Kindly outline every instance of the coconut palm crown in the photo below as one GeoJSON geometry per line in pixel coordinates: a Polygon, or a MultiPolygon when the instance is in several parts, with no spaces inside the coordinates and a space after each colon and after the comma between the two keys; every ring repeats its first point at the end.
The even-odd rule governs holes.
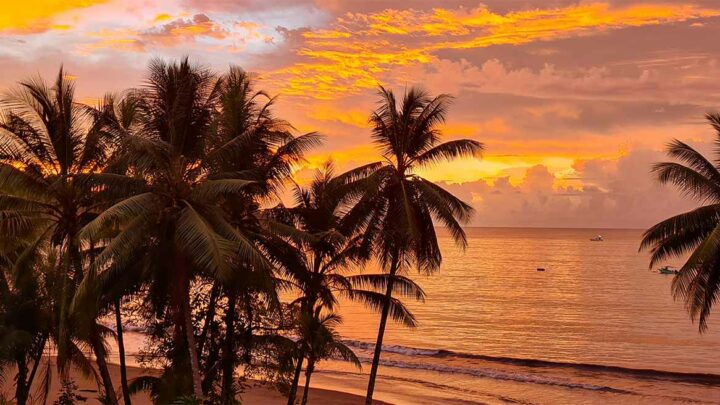
{"type": "MultiPolygon", "coordinates": [[[[452,237],[460,246],[465,247],[467,239],[460,223],[469,221],[473,211],[471,207],[438,185],[420,176],[418,171],[437,163],[462,157],[477,156],[482,150],[484,145],[474,140],[462,139],[440,143],[441,131],[439,127],[445,120],[451,97],[447,95],[432,97],[418,87],[409,89],[399,104],[393,92],[380,87],[380,104],[370,119],[373,129],[373,138],[385,160],[369,178],[367,192],[355,207],[356,212],[363,212],[370,207],[367,219],[366,242],[374,246],[379,262],[392,275],[385,292],[388,302],[393,292],[393,276],[412,265],[422,272],[430,274],[439,268],[442,258],[435,229],[435,222],[448,229],[452,237]]],[[[382,312],[377,343],[371,371],[366,403],[371,404],[375,380],[389,307],[385,305],[382,312]]]]}
{"type": "MultiPolygon", "coordinates": [[[[707,322],[713,305],[718,298],[720,289],[720,155],[710,160],[688,144],[678,140],[672,140],[667,147],[667,155],[677,161],[657,163],[652,170],[662,184],[670,183],[677,187],[683,195],[699,202],[701,206],[695,209],[669,218],[651,227],[644,233],[640,249],[651,249],[650,267],[668,259],[689,255],[672,282],[672,293],[675,298],[683,300],[692,320],[697,321],[701,332],[707,330],[707,322]]],[[[720,114],[709,114],[705,117],[717,133],[715,141],[716,148],[720,146],[720,114]]]]}

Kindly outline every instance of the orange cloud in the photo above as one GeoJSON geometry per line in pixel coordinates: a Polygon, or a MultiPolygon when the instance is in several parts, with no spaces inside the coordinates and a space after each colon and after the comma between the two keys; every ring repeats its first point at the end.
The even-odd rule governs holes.
{"type": "Polygon", "coordinates": [[[166,13],[161,13],[156,16],[154,20],[156,22],[163,22],[168,21],[172,19],[172,16],[166,13]]]}
{"type": "Polygon", "coordinates": [[[141,36],[144,40],[164,46],[173,46],[177,44],[194,40],[197,37],[207,37],[217,39],[224,39],[230,34],[226,29],[217,24],[204,14],[198,14],[190,19],[178,19],[152,30],[142,33],[141,36]]]}
{"type": "Polygon", "coordinates": [[[436,60],[435,54],[440,50],[480,48],[506,44],[514,45],[592,34],[621,28],[672,23],[720,15],[720,9],[707,9],[689,5],[647,5],[615,8],[605,3],[595,3],[560,8],[531,10],[498,14],[483,6],[472,10],[461,9],[451,10],[438,8],[429,12],[389,9],[375,14],[350,13],[336,20],[330,28],[302,33],[305,44],[296,51],[301,61],[265,76],[287,94],[329,99],[377,86],[389,72],[408,66],[427,64],[436,60]]]}
{"type": "MultiPolygon", "coordinates": [[[[103,29],[86,35],[100,39],[96,42],[83,45],[79,53],[89,53],[95,50],[107,48],[122,51],[145,52],[148,46],[171,47],[194,41],[200,37],[211,38],[219,40],[225,39],[231,35],[229,31],[203,14],[198,14],[189,19],[182,18],[145,30],[126,29],[112,30],[103,29]]],[[[164,13],[156,17],[155,21],[163,21],[170,17],[164,13]]]]}
{"type": "Polygon", "coordinates": [[[336,122],[360,128],[369,128],[369,110],[357,110],[342,108],[338,108],[328,105],[316,105],[309,110],[309,117],[317,121],[336,122]]]}
{"type": "Polygon", "coordinates": [[[61,14],[75,9],[87,7],[98,4],[106,3],[109,0],[30,0],[25,2],[13,1],[4,2],[0,14],[0,32],[23,33],[23,34],[44,32],[53,29],[67,29],[70,27],[62,24],[56,25],[54,22],[55,18],[61,14]]]}
{"type": "MultiPolygon", "coordinates": [[[[199,38],[212,39],[212,43],[206,44],[205,50],[213,52],[238,52],[244,50],[247,44],[252,41],[261,41],[265,43],[273,43],[273,38],[260,31],[266,27],[258,23],[250,21],[242,21],[229,25],[219,23],[204,14],[197,14],[189,18],[179,18],[166,23],[156,24],[151,27],[114,29],[104,29],[86,34],[88,37],[99,38],[96,42],[80,46],[80,53],[86,54],[96,50],[105,48],[122,51],[144,52],[154,47],[168,48],[193,43],[199,38]]],[[[159,14],[154,19],[154,23],[167,21],[173,17],[167,14],[159,14]]]]}

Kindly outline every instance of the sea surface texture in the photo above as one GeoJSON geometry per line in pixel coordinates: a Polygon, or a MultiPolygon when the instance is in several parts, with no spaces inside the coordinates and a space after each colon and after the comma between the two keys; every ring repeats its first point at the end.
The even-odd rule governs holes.
{"type": "MultiPolygon", "coordinates": [[[[392,324],[387,331],[375,398],[399,404],[601,404],[720,403],[720,317],[711,317],[708,332],[701,334],[690,320],[681,301],[674,301],[671,294],[672,275],[659,274],[656,269],[648,269],[648,252],[638,252],[642,230],[468,228],[468,248],[459,250],[446,232],[439,230],[444,265],[437,273],[427,276],[409,272],[428,294],[425,303],[408,302],[420,325],[415,330],[392,324]],[[589,240],[600,233],[604,238],[603,243],[589,240]]],[[[312,385],[364,395],[379,316],[355,304],[343,303],[340,311],[346,321],[339,331],[363,361],[362,371],[334,361],[322,362],[312,385]]],[[[131,352],[141,345],[142,335],[131,332],[131,352]]],[[[682,260],[667,264],[680,265],[682,260]]]]}
{"type": "MultiPolygon", "coordinates": [[[[671,294],[672,275],[663,275],[649,268],[648,252],[638,252],[642,230],[469,228],[467,250],[457,249],[447,233],[440,231],[440,242],[444,255],[442,270],[428,277],[409,272],[422,286],[428,296],[424,304],[409,303],[420,325],[412,330],[393,324],[386,335],[377,397],[402,403],[720,403],[720,317],[711,317],[709,331],[702,335],[689,318],[681,301],[674,301],[671,294]],[[604,238],[603,243],[589,240],[600,233],[604,238]]],[[[340,330],[361,357],[369,361],[377,329],[377,316],[356,305],[346,305],[342,312],[347,322],[340,330]]],[[[353,392],[364,393],[365,376],[353,369],[332,363],[318,379],[318,384],[336,388],[356,382],[353,392]]],[[[367,373],[370,365],[366,363],[360,373],[367,373]]],[[[681,265],[682,261],[667,264],[681,265]]]]}

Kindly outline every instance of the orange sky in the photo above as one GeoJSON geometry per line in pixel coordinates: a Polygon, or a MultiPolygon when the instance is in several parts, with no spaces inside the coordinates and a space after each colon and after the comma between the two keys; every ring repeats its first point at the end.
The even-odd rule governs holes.
{"type": "Polygon", "coordinates": [[[547,0],[492,0],[482,1],[281,0],[273,2],[254,0],[29,0],[4,6],[0,21],[0,88],[6,89],[35,72],[48,77],[62,64],[76,77],[81,99],[89,101],[108,91],[118,91],[141,83],[145,66],[151,57],[175,58],[186,55],[219,71],[234,63],[257,74],[260,86],[279,96],[278,111],[301,131],[321,131],[328,142],[312,154],[297,176],[307,176],[330,157],[343,169],[378,159],[370,140],[367,118],[375,102],[378,83],[401,92],[408,86],[421,85],[433,93],[449,93],[456,97],[444,132],[447,138],[474,138],[487,144],[484,159],[466,159],[426,170],[423,175],[445,184],[473,204],[478,212],[472,224],[502,226],[644,226],[689,206],[668,190],[651,182],[649,164],[662,158],[661,147],[673,137],[690,140],[706,151],[713,134],[702,122],[702,114],[717,109],[720,46],[713,40],[720,32],[720,5],[717,1],[627,0],[585,1],[547,0]]]}

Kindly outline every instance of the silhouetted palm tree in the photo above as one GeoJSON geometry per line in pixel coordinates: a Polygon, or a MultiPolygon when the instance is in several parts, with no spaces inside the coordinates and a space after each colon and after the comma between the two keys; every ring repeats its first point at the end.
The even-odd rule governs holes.
{"type": "MultiPolygon", "coordinates": [[[[217,112],[214,117],[212,140],[219,145],[207,158],[212,176],[234,176],[250,180],[254,183],[240,193],[229,196],[223,206],[237,237],[242,237],[260,248],[268,243],[267,232],[262,220],[262,205],[276,196],[290,177],[294,166],[302,161],[304,153],[320,144],[321,137],[315,133],[293,136],[294,128],[287,122],[275,116],[273,110],[275,99],[264,92],[255,90],[251,77],[240,68],[232,67],[222,79],[217,112]]],[[[252,308],[251,300],[261,297],[278,309],[277,287],[272,266],[258,266],[246,261],[239,261],[233,264],[236,268],[232,278],[221,283],[217,300],[226,299],[225,333],[221,359],[222,378],[220,399],[226,403],[235,403],[234,374],[238,364],[236,326],[239,307],[252,308]]],[[[245,361],[251,363],[249,347],[245,347],[245,361]]],[[[206,325],[212,317],[208,315],[206,325]]]]}
{"type": "MultiPolygon", "coordinates": [[[[164,378],[173,398],[188,394],[190,386],[196,399],[203,397],[203,383],[190,305],[189,289],[193,279],[200,277],[218,284],[226,294],[231,292],[241,276],[270,271],[270,265],[253,239],[252,226],[243,226],[257,221],[246,218],[259,208],[255,198],[272,190],[271,184],[290,174],[291,167],[308,147],[318,142],[314,134],[295,138],[290,134],[288,125],[272,118],[268,104],[263,106],[253,102],[245,73],[235,68],[220,79],[204,69],[191,66],[186,59],[176,64],[153,61],[147,85],[136,93],[139,99],[137,110],[139,124],[128,130],[120,130],[121,143],[117,157],[109,166],[124,171],[120,176],[140,183],[130,195],[104,211],[82,230],[88,240],[98,240],[110,227],[121,230],[96,258],[97,267],[113,265],[104,271],[106,279],[120,278],[140,252],[145,252],[140,279],[150,287],[149,296],[158,315],[170,315],[174,329],[170,368],[164,378]],[[109,269],[120,274],[107,274],[109,269]]],[[[230,379],[234,368],[234,349],[231,354],[225,350],[222,367],[230,379]]],[[[231,314],[235,305],[229,305],[231,314]]]]}
{"type": "MultiPolygon", "coordinates": [[[[288,240],[287,245],[277,240],[272,241],[274,248],[267,249],[278,263],[282,263],[290,277],[289,282],[300,292],[298,297],[292,304],[299,306],[299,351],[294,378],[288,398],[288,404],[294,403],[304,358],[308,357],[307,382],[312,372],[314,361],[305,349],[313,344],[303,340],[303,336],[312,336],[323,331],[311,331],[312,326],[323,327],[323,322],[319,322],[321,311],[334,311],[340,297],[360,302],[374,309],[382,308],[385,301],[384,294],[375,290],[384,288],[390,276],[386,274],[371,274],[345,275],[349,268],[362,264],[369,255],[362,243],[362,229],[358,220],[361,216],[348,214],[353,201],[363,190],[365,177],[375,169],[374,165],[360,167],[335,177],[332,164],[328,163],[317,175],[309,187],[294,186],[295,204],[292,208],[276,208],[271,214],[275,219],[270,224],[271,230],[288,240]]],[[[396,277],[397,289],[403,295],[419,300],[425,299],[421,288],[407,278],[396,277]]],[[[415,324],[415,318],[397,298],[391,298],[390,305],[395,318],[410,326],[415,324]]]]}
{"type": "Polygon", "coordinates": [[[310,383],[311,377],[318,362],[323,359],[330,358],[341,359],[353,363],[356,367],[360,368],[360,361],[350,348],[343,344],[335,330],[342,320],[340,316],[333,313],[320,314],[318,310],[316,313],[301,313],[298,323],[298,334],[303,347],[303,352],[307,354],[308,362],[306,370],[306,377],[302,401],[302,405],[306,405],[308,401],[310,383]]]}
{"type": "Polygon", "coordinates": [[[4,214],[2,220],[9,224],[7,238],[18,238],[31,232],[34,236],[16,260],[14,266],[20,268],[43,256],[37,252],[51,247],[60,249],[65,275],[60,286],[62,300],[58,307],[58,367],[65,368],[73,338],[85,339],[95,352],[106,395],[112,403],[116,403],[114,390],[105,361],[106,354],[102,337],[108,330],[94,321],[90,324],[74,325],[73,315],[69,311],[71,299],[83,276],[83,260],[78,232],[93,216],[98,190],[107,184],[108,176],[101,172],[114,148],[114,136],[105,130],[105,114],[74,102],[74,85],[61,68],[52,88],[40,79],[21,82],[19,89],[4,97],[1,103],[3,116],[0,120],[0,202],[4,214]]]}
{"type": "MultiPolygon", "coordinates": [[[[242,249],[242,240],[231,240],[220,235],[217,228],[226,226],[218,204],[225,195],[239,192],[251,182],[245,180],[228,178],[208,179],[204,158],[212,145],[207,141],[214,104],[217,98],[217,80],[209,71],[193,67],[186,59],[175,65],[156,60],[151,63],[147,84],[140,92],[142,102],[138,105],[139,123],[137,131],[124,134],[121,147],[122,159],[131,170],[124,178],[143,181],[140,191],[110,207],[84,228],[83,235],[94,241],[109,227],[118,227],[122,230],[103,250],[96,259],[99,267],[109,262],[124,263],[149,246],[148,256],[153,257],[145,275],[152,285],[151,297],[159,314],[163,314],[169,300],[174,329],[173,368],[177,378],[174,382],[179,392],[183,392],[183,376],[191,385],[193,395],[202,399],[201,379],[189,304],[189,289],[195,270],[217,278],[229,277],[229,257],[242,249]]],[[[115,266],[121,272],[125,266],[115,266]]],[[[250,248],[245,253],[253,254],[250,248]]]]}
{"type": "MultiPolygon", "coordinates": [[[[674,139],[667,147],[668,156],[679,161],[659,163],[652,168],[661,184],[669,183],[677,186],[684,195],[697,201],[703,206],[667,219],[653,226],[644,233],[640,249],[651,248],[650,268],[666,259],[690,254],[685,263],[673,279],[672,292],[675,299],[683,299],[693,321],[698,320],[701,333],[707,329],[707,320],[713,305],[718,298],[720,281],[720,157],[711,161],[687,144],[674,139]]],[[[715,142],[716,146],[720,145],[720,114],[708,114],[706,117],[717,133],[715,142]]]]}
{"type": "Polygon", "coordinates": [[[374,245],[381,265],[388,270],[390,277],[386,287],[386,302],[382,309],[378,335],[369,381],[366,403],[371,405],[387,319],[391,309],[389,301],[395,291],[395,275],[413,265],[421,272],[432,273],[440,267],[441,255],[434,226],[434,221],[447,228],[455,241],[463,248],[466,244],[466,236],[459,222],[469,221],[473,209],[438,185],[419,176],[416,170],[439,162],[465,156],[474,156],[482,151],[483,145],[477,141],[463,139],[440,143],[439,138],[441,133],[438,126],[444,122],[450,99],[447,95],[431,97],[423,91],[415,88],[408,90],[399,106],[392,92],[381,87],[380,92],[381,98],[380,105],[371,117],[374,141],[381,151],[385,161],[369,178],[366,193],[356,206],[361,211],[372,206],[372,213],[367,220],[367,242],[374,245]]]}

